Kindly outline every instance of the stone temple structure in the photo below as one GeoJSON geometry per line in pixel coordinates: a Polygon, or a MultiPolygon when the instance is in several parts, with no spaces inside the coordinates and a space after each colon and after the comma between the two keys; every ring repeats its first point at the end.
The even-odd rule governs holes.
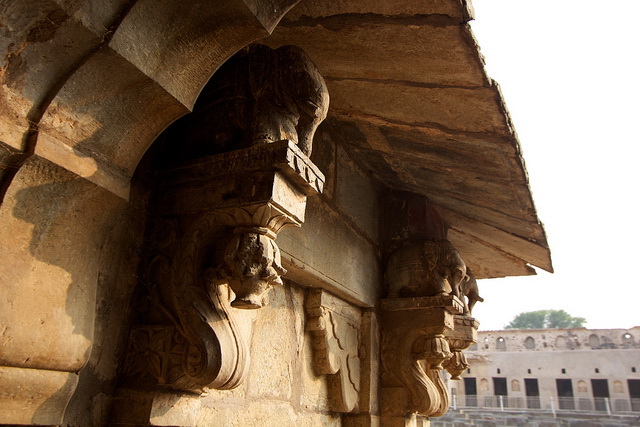
{"type": "Polygon", "coordinates": [[[485,74],[480,53],[468,26],[473,11],[466,0],[218,0],[27,0],[1,2],[0,149],[0,424],[63,425],[127,425],[394,426],[423,425],[449,408],[442,371],[458,376],[470,367],[462,351],[476,342],[478,322],[472,317],[473,304],[482,300],[474,279],[534,274],[533,266],[552,271],[547,240],[534,208],[519,145],[497,86],[485,74]]]}

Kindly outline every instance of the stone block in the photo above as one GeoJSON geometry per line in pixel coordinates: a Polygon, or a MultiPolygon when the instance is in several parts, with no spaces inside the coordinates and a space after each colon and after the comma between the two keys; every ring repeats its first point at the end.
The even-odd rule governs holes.
{"type": "Polygon", "coordinates": [[[285,290],[280,286],[272,290],[269,305],[261,310],[255,322],[251,342],[251,365],[248,376],[247,397],[265,399],[272,398],[287,400],[291,399],[294,368],[293,364],[297,340],[293,332],[293,324],[292,307],[287,303],[285,290]]]}
{"type": "Polygon", "coordinates": [[[296,411],[289,403],[275,400],[268,400],[244,402],[204,402],[200,404],[191,399],[181,399],[177,401],[167,400],[161,401],[157,398],[151,413],[150,424],[158,426],[187,426],[237,427],[252,426],[269,427],[298,426],[302,427],[333,426],[337,427],[341,425],[341,417],[331,414],[296,411]]]}
{"type": "Polygon", "coordinates": [[[129,197],[129,181],[142,156],[159,131],[188,110],[156,83],[111,49],[104,47],[87,60],[67,82],[54,98],[42,119],[36,153],[97,184],[125,199],[129,197]],[[96,81],[101,81],[100,85],[96,86],[96,81]]]}
{"type": "Polygon", "coordinates": [[[102,39],[105,34],[118,24],[123,15],[125,15],[130,3],[128,0],[114,0],[106,2],[99,0],[58,0],[57,3],[71,16],[80,21],[92,32],[102,39]]]}
{"type": "Polygon", "coordinates": [[[0,124],[0,140],[17,149],[21,148],[23,134],[29,126],[29,122],[37,123],[55,86],[87,55],[99,44],[100,38],[85,28],[83,24],[70,16],[53,1],[18,1],[2,6],[3,25],[8,34],[0,42],[0,52],[2,52],[3,83],[0,92],[0,124]]]}
{"type": "Polygon", "coordinates": [[[336,187],[336,204],[339,210],[347,215],[349,222],[353,224],[370,239],[374,242],[378,243],[380,239],[380,219],[381,207],[379,189],[369,176],[364,173],[359,167],[354,164],[342,147],[337,146],[336,187]]]}
{"type": "Polygon", "coordinates": [[[486,85],[486,79],[476,50],[469,47],[469,41],[465,29],[458,24],[433,26],[428,24],[428,20],[415,20],[414,25],[398,25],[394,22],[378,20],[370,16],[357,19],[344,19],[342,25],[279,26],[265,42],[273,46],[289,43],[293,40],[309,53],[327,81],[345,79],[366,79],[384,81],[410,82],[420,84],[476,87],[486,85]],[[354,61],[352,52],[358,52],[358,60],[354,61]]]}
{"type": "Polygon", "coordinates": [[[498,91],[492,87],[468,88],[448,88],[416,87],[393,82],[374,82],[344,79],[346,80],[327,80],[327,85],[331,94],[331,109],[337,113],[349,114],[357,110],[361,115],[391,123],[412,123],[419,126],[430,127],[443,127],[452,131],[469,132],[486,132],[501,135],[510,135],[510,130],[503,113],[495,101],[498,91]]]}
{"type": "Polygon", "coordinates": [[[284,276],[306,287],[318,287],[326,289],[334,294],[361,305],[373,307],[376,302],[379,290],[380,276],[380,267],[376,249],[369,241],[362,237],[335,212],[318,198],[313,197],[308,199],[304,230],[286,229],[279,234],[277,242],[282,254],[283,265],[289,272],[284,276]]]}
{"type": "Polygon", "coordinates": [[[445,0],[438,0],[426,2],[417,2],[409,0],[402,0],[391,2],[380,0],[362,2],[355,0],[341,0],[324,3],[325,2],[302,2],[289,13],[286,18],[288,20],[294,20],[325,17],[335,15],[348,14],[377,14],[387,16],[400,15],[404,16],[411,15],[428,15],[432,14],[441,15],[446,15],[454,17],[465,17],[467,14],[462,2],[445,0]]]}
{"type": "Polygon", "coordinates": [[[343,416],[342,426],[347,427],[380,427],[380,417],[376,415],[366,414],[348,414],[343,416]]]}
{"type": "MultiPolygon", "coordinates": [[[[202,88],[217,68],[229,57],[246,44],[269,34],[243,1],[239,0],[207,3],[188,1],[177,3],[167,0],[143,0],[135,3],[116,32],[110,44],[112,48],[162,87],[186,107],[191,108],[202,88]]],[[[285,9],[273,14],[277,21],[285,9]]]]}

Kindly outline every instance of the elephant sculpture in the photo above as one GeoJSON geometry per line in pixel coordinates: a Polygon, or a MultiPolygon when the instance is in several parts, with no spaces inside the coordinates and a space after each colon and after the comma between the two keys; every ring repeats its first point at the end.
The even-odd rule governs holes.
{"type": "Polygon", "coordinates": [[[219,153],[287,139],[295,143],[305,155],[311,156],[313,137],[318,126],[327,117],[329,97],[326,85],[316,66],[301,48],[294,46],[283,46],[276,49],[260,44],[253,44],[240,51],[226,62],[214,75],[202,92],[192,114],[185,117],[175,129],[176,136],[181,142],[183,151],[190,158],[219,153]]]}
{"type": "Polygon", "coordinates": [[[470,268],[467,268],[467,277],[462,281],[461,286],[461,293],[467,297],[468,302],[463,300],[465,304],[465,313],[470,315],[474,307],[477,302],[484,302],[484,298],[480,297],[477,282],[475,277],[472,272],[470,268]]]}
{"type": "Polygon", "coordinates": [[[388,298],[407,297],[420,297],[444,295],[453,295],[461,299],[461,285],[466,276],[466,265],[453,245],[447,240],[415,242],[399,248],[391,255],[387,265],[386,280],[389,291],[388,298]]]}

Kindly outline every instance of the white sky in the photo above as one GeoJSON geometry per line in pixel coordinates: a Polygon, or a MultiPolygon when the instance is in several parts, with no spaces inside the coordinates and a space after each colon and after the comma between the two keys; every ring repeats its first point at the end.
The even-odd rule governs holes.
{"type": "Polygon", "coordinates": [[[563,309],[575,316],[586,317],[588,328],[628,328],[640,324],[640,276],[637,270],[640,257],[639,173],[640,151],[640,0],[474,0],[475,17],[472,27],[486,61],[488,75],[500,84],[522,146],[533,195],[539,217],[545,226],[556,273],[552,275],[540,270],[539,276],[479,281],[480,293],[486,301],[476,305],[473,315],[480,321],[482,330],[501,329],[519,312],[543,309],[563,309]]]}

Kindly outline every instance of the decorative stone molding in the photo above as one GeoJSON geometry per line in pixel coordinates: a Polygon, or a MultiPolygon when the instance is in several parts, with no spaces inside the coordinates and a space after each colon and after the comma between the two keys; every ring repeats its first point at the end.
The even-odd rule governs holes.
{"type": "Polygon", "coordinates": [[[470,366],[465,355],[462,351],[477,342],[477,331],[479,324],[475,319],[467,315],[454,315],[454,329],[447,334],[447,339],[453,354],[451,358],[442,366],[451,374],[452,380],[460,380],[460,375],[470,366]]]}
{"type": "Polygon", "coordinates": [[[358,409],[358,405],[361,380],[361,366],[360,355],[362,316],[360,310],[352,306],[320,289],[313,289],[308,294],[305,306],[307,315],[307,330],[311,333],[314,352],[314,364],[315,372],[319,375],[327,375],[330,391],[335,409],[340,412],[352,412],[358,409]]]}

